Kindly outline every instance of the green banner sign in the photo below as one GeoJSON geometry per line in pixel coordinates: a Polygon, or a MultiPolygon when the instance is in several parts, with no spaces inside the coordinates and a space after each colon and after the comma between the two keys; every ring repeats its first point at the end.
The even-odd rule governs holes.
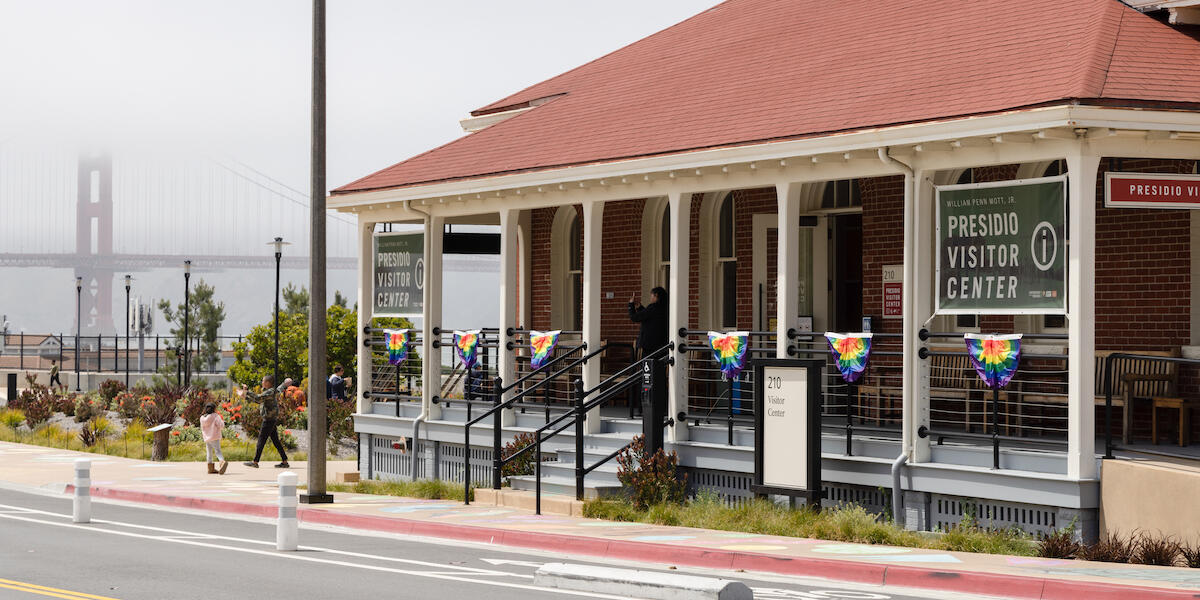
{"type": "Polygon", "coordinates": [[[373,267],[372,292],[373,314],[377,316],[421,316],[423,311],[423,282],[424,270],[423,247],[423,233],[384,233],[375,235],[372,259],[373,267]]]}
{"type": "Polygon", "coordinates": [[[1066,314],[1066,179],[1062,176],[1021,181],[943,186],[937,187],[937,312],[941,314],[1066,314]]]}

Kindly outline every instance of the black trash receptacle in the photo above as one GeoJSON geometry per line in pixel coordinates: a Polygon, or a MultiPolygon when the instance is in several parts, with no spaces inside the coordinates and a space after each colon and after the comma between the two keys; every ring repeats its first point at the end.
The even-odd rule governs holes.
{"type": "Polygon", "coordinates": [[[17,383],[17,373],[7,373],[7,400],[11,401],[16,399],[18,394],[17,383]]]}

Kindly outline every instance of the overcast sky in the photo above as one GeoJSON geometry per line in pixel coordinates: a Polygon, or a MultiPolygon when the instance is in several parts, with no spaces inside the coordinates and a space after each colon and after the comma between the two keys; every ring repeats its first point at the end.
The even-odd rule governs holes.
{"type": "MultiPolygon", "coordinates": [[[[182,0],[0,0],[0,143],[22,135],[117,146],[134,143],[152,148],[216,148],[299,189],[307,189],[310,45],[310,2],[291,0],[186,1],[182,0]]],[[[620,47],[715,5],[716,0],[518,0],[502,2],[479,0],[405,1],[389,0],[336,0],[328,2],[328,184],[334,187],[463,135],[457,121],[474,109],[620,47]]]]}

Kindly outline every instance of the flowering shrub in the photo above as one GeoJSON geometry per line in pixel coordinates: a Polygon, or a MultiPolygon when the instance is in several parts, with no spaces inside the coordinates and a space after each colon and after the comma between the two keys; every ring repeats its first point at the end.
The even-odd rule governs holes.
{"type": "Polygon", "coordinates": [[[290,429],[286,429],[281,433],[280,438],[281,442],[286,450],[293,450],[297,448],[297,440],[290,429]]]}
{"type": "Polygon", "coordinates": [[[75,421],[81,423],[86,422],[104,413],[108,404],[101,399],[88,395],[82,395],[77,397],[74,408],[74,413],[75,421]]]}
{"type": "Polygon", "coordinates": [[[352,400],[327,400],[327,420],[328,424],[327,437],[331,443],[336,444],[346,438],[351,438],[355,436],[352,417],[356,403],[352,400]]]}
{"type": "Polygon", "coordinates": [[[177,444],[187,442],[198,442],[202,441],[202,434],[198,427],[192,426],[185,426],[172,431],[170,442],[172,444],[177,444]]]}
{"type": "Polygon", "coordinates": [[[141,419],[149,426],[166,423],[174,423],[177,413],[177,405],[183,396],[184,387],[174,384],[169,383],[156,386],[153,391],[153,395],[148,401],[144,400],[140,405],[141,419]]]}
{"type": "Polygon", "coordinates": [[[106,379],[99,385],[99,393],[106,406],[110,404],[118,394],[126,390],[126,386],[122,382],[115,379],[106,379]]]}
{"type": "Polygon", "coordinates": [[[632,443],[617,456],[619,481],[630,491],[632,502],[636,508],[643,510],[660,503],[682,503],[685,497],[686,483],[686,474],[681,479],[677,474],[678,457],[674,451],[668,455],[661,449],[651,456],[647,451],[644,442],[644,436],[640,435],[633,438],[632,443]]]}
{"type": "Polygon", "coordinates": [[[296,386],[288,387],[281,396],[279,404],[280,417],[279,422],[285,426],[296,427],[307,427],[307,398],[302,388],[296,386]]]}
{"type": "Polygon", "coordinates": [[[133,392],[126,391],[118,394],[114,400],[114,408],[118,413],[120,417],[128,420],[132,420],[138,418],[140,414],[141,403],[151,400],[150,396],[139,397],[133,392]]]}
{"type": "Polygon", "coordinates": [[[198,426],[205,405],[212,400],[210,392],[204,389],[189,389],[178,403],[177,409],[180,417],[182,417],[188,425],[198,426]]]}
{"type": "Polygon", "coordinates": [[[77,394],[73,392],[66,394],[54,394],[52,397],[52,412],[60,412],[67,416],[74,416],[75,412],[77,398],[77,394]]]}
{"type": "Polygon", "coordinates": [[[256,438],[259,434],[263,421],[260,404],[253,402],[246,402],[243,409],[240,423],[248,438],[256,438]]]}
{"type": "Polygon", "coordinates": [[[46,398],[36,398],[24,404],[22,408],[25,415],[26,424],[31,428],[35,428],[38,425],[48,420],[53,414],[52,406],[50,400],[46,398]]]}
{"type": "MultiPolygon", "coordinates": [[[[502,468],[502,476],[529,475],[534,473],[534,461],[536,457],[535,450],[530,450],[517,458],[505,464],[502,468]]],[[[513,440],[502,447],[502,459],[507,459],[528,446],[534,443],[536,439],[533,433],[523,432],[515,435],[513,440]]]]}

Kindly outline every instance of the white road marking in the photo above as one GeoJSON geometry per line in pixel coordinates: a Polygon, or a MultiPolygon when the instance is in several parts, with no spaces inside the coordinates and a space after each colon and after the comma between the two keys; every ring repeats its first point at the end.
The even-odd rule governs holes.
{"type": "MultiPolygon", "coordinates": [[[[424,571],[408,570],[367,565],[343,561],[324,559],[292,553],[285,553],[208,543],[185,539],[176,539],[130,532],[117,531],[63,522],[63,523],[0,513],[0,519],[16,520],[44,525],[70,528],[76,530],[152,540],[273,557],[390,573],[469,583],[487,586],[492,586],[577,596],[615,600],[623,600],[629,597],[604,594],[542,587],[517,583],[478,580],[465,577],[424,571]]],[[[68,515],[48,513],[60,517],[68,517],[68,515]]],[[[443,569],[446,565],[437,565],[443,569]]]]}
{"type": "MultiPolygon", "coordinates": [[[[472,574],[487,575],[502,575],[530,579],[534,576],[487,569],[452,565],[416,560],[310,546],[300,546],[300,550],[313,551],[351,557],[372,559],[385,562],[393,562],[446,569],[453,569],[472,574]]],[[[210,534],[101,519],[93,519],[91,523],[113,525],[123,527],[174,534],[163,538],[223,540],[274,547],[275,541],[252,539],[210,534]]],[[[33,513],[56,517],[67,517],[71,516],[53,512],[0,504],[0,508],[16,509],[24,513],[33,513]]],[[[536,563],[539,568],[542,563],[536,563]]]]}
{"type": "Polygon", "coordinates": [[[500,559],[482,558],[481,561],[494,565],[509,565],[529,567],[536,569],[542,567],[546,563],[524,561],[514,560],[500,559]]]}

